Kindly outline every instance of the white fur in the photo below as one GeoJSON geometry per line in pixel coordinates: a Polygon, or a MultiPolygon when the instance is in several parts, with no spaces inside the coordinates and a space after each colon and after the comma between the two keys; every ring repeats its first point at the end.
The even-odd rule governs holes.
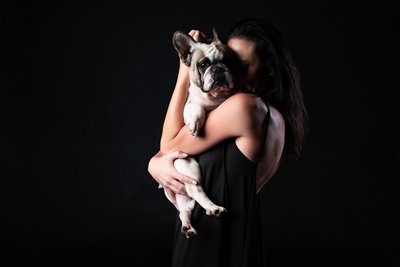
{"type": "MultiPolygon", "coordinates": [[[[197,136],[205,122],[207,112],[214,109],[230,95],[230,90],[222,87],[214,89],[211,88],[213,82],[210,67],[205,71],[205,75],[211,75],[206,77],[206,81],[207,91],[213,91],[208,93],[203,92],[196,84],[194,80],[201,80],[205,77],[199,77],[200,73],[196,68],[198,62],[191,62],[193,67],[189,68],[190,84],[188,94],[183,113],[184,121],[193,136],[197,136]]],[[[205,193],[201,185],[201,171],[198,162],[192,157],[188,157],[184,159],[175,159],[174,165],[178,172],[197,180],[197,185],[190,184],[186,183],[185,186],[188,196],[176,194],[176,207],[179,212],[179,216],[182,223],[182,231],[188,238],[197,234],[197,232],[191,224],[191,215],[196,202],[205,209],[207,215],[212,215],[219,216],[222,212],[226,212],[225,208],[217,205],[211,201],[205,193]]],[[[195,42],[187,37],[186,42],[191,46],[190,49],[191,54],[194,54],[194,50],[199,49],[212,61],[220,61],[223,55],[214,42],[207,44],[195,42]]],[[[223,76],[228,80],[229,87],[233,87],[231,76],[223,76]]],[[[179,35],[179,37],[185,38],[185,35],[179,35]]],[[[178,54],[180,52],[178,47],[178,54]]]]}

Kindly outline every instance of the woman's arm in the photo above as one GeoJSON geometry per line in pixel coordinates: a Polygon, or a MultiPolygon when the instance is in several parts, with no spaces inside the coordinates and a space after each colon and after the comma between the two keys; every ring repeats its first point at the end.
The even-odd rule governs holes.
{"type": "Polygon", "coordinates": [[[179,70],[177,80],[167,111],[164,121],[163,126],[160,144],[164,144],[165,140],[169,140],[175,137],[184,124],[183,111],[187,96],[188,92],[189,82],[189,74],[188,67],[180,61],[179,70]]]}
{"type": "Polygon", "coordinates": [[[260,116],[256,116],[259,114],[257,102],[252,94],[237,93],[226,100],[218,107],[209,113],[203,128],[203,134],[196,137],[192,136],[187,126],[183,126],[175,137],[162,143],[161,148],[161,153],[166,154],[175,151],[181,151],[191,155],[202,153],[215,145],[225,139],[233,137],[254,136],[255,131],[260,124],[259,121],[260,116]]]}

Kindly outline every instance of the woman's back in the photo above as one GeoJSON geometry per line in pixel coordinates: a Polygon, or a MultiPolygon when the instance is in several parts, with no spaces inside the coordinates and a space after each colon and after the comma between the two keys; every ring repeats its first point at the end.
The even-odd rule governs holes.
{"type": "Polygon", "coordinates": [[[268,131],[265,138],[265,143],[257,165],[257,171],[256,180],[257,192],[259,192],[262,188],[273,176],[276,172],[279,166],[284,148],[285,140],[285,123],[283,117],[279,111],[273,106],[269,105],[270,115],[269,122],[268,131]]]}

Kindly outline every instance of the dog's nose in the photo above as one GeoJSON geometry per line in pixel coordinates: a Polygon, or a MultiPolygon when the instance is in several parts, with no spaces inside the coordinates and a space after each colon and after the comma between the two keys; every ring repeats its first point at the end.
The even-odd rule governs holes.
{"type": "Polygon", "coordinates": [[[214,71],[214,73],[220,75],[224,73],[225,71],[223,67],[221,66],[215,66],[214,71]]]}

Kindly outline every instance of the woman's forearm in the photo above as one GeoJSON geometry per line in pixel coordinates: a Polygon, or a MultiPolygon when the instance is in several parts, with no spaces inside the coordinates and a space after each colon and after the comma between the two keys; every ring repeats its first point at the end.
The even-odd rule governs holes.
{"type": "Polygon", "coordinates": [[[166,142],[171,141],[179,132],[184,125],[183,113],[183,109],[185,104],[188,92],[189,82],[189,71],[187,66],[180,62],[179,70],[177,80],[167,111],[164,121],[163,126],[160,147],[166,142]]]}

